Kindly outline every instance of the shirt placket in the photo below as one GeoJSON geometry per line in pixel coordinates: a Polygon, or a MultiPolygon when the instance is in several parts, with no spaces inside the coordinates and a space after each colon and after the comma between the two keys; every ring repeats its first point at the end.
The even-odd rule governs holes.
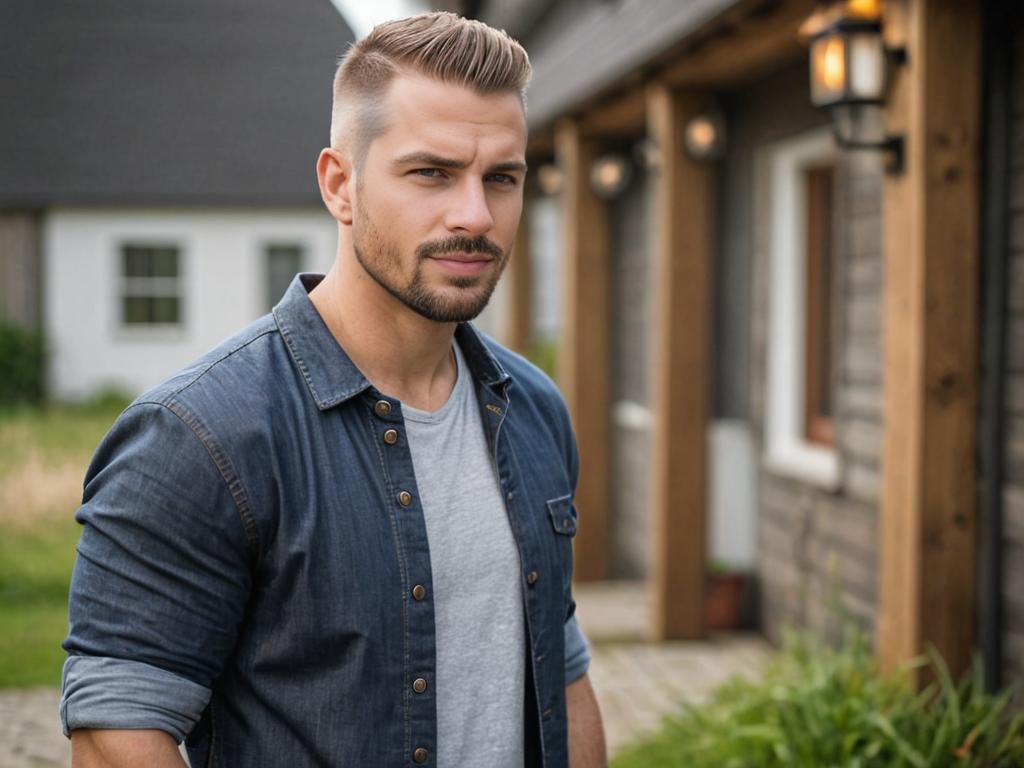
{"type": "Polygon", "coordinates": [[[435,613],[427,531],[400,404],[397,400],[370,391],[373,431],[385,469],[388,510],[395,523],[401,548],[398,554],[401,561],[404,628],[403,690],[402,697],[406,723],[404,764],[412,766],[435,765],[437,721],[435,690],[436,652],[435,613]]]}

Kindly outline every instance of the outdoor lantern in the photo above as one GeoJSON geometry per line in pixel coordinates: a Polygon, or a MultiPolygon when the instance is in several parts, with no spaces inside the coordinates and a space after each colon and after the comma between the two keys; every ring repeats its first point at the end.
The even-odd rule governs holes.
{"type": "Polygon", "coordinates": [[[901,52],[886,49],[882,34],[882,18],[879,0],[841,0],[818,10],[804,23],[801,32],[810,39],[810,70],[812,103],[831,112],[837,145],[849,149],[875,149],[890,152],[889,170],[898,171],[902,162],[902,137],[886,136],[882,111],[886,97],[887,71],[891,62],[901,58],[901,52]]]}
{"type": "Polygon", "coordinates": [[[720,112],[716,110],[710,110],[690,119],[687,123],[684,130],[684,140],[686,148],[691,157],[697,160],[711,160],[719,158],[724,152],[726,134],[725,123],[720,112]]]}
{"type": "Polygon", "coordinates": [[[541,192],[545,195],[553,196],[559,194],[562,190],[564,183],[564,173],[560,167],[554,163],[544,163],[538,168],[537,175],[537,182],[541,192]]]}
{"type": "Polygon", "coordinates": [[[596,159],[593,163],[590,170],[590,183],[592,191],[601,199],[610,200],[619,196],[627,188],[632,176],[632,166],[627,158],[619,154],[606,154],[596,159]]]}

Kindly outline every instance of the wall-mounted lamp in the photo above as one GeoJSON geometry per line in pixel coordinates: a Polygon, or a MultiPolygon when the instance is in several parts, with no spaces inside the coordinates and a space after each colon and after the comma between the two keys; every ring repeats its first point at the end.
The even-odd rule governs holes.
{"type": "Polygon", "coordinates": [[[537,184],[542,194],[552,196],[560,194],[564,185],[564,172],[557,164],[548,162],[541,165],[537,171],[537,184]]]}
{"type": "Polygon", "coordinates": [[[684,129],[684,140],[687,151],[694,159],[705,161],[717,159],[724,153],[726,144],[726,128],[724,119],[719,111],[713,109],[692,118],[688,121],[684,129]]]}
{"type": "Polygon", "coordinates": [[[610,200],[619,196],[628,186],[632,176],[632,166],[629,160],[622,155],[611,153],[597,158],[590,167],[590,186],[595,195],[604,200],[610,200]]]}
{"type": "Polygon", "coordinates": [[[904,51],[887,49],[882,36],[882,18],[880,0],[835,0],[817,11],[802,24],[801,33],[810,40],[811,101],[816,106],[831,111],[836,142],[841,148],[882,150],[888,153],[887,171],[898,172],[902,169],[903,137],[885,134],[882,112],[885,100],[889,67],[904,61],[904,51]]]}

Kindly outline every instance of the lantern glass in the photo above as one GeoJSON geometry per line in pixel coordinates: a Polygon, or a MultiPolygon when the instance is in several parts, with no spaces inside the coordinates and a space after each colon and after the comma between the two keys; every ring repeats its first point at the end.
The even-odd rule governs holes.
{"type": "Polygon", "coordinates": [[[610,200],[619,196],[629,184],[632,176],[632,169],[628,160],[620,154],[608,154],[596,159],[590,168],[590,182],[592,191],[601,199],[610,200]]]}
{"type": "Polygon", "coordinates": [[[883,99],[885,83],[886,55],[881,35],[871,32],[858,32],[851,35],[848,40],[849,50],[848,62],[849,66],[849,98],[856,100],[879,102],[883,99]]]}
{"type": "Polygon", "coordinates": [[[823,35],[812,42],[811,49],[811,99],[814,106],[823,107],[845,100],[848,88],[847,39],[843,34],[837,31],[823,35]]]}

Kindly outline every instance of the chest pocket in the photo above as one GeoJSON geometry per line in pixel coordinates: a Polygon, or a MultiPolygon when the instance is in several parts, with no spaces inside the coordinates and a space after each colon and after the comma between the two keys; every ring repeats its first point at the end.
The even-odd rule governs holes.
{"type": "Polygon", "coordinates": [[[571,495],[567,495],[546,501],[552,525],[555,533],[570,537],[575,536],[577,528],[577,519],[571,495]]]}

